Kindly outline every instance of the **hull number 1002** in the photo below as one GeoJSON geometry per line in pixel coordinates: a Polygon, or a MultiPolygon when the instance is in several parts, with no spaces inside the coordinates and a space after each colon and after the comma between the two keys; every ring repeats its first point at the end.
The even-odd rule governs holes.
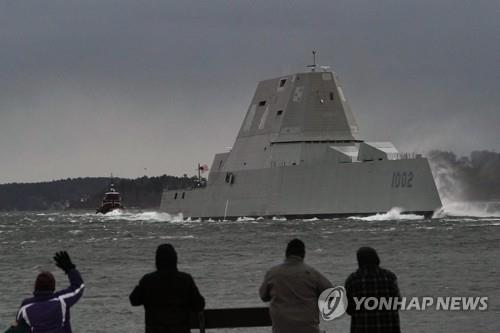
{"type": "Polygon", "coordinates": [[[409,188],[413,187],[414,173],[411,171],[408,172],[393,172],[391,187],[394,188],[409,188]]]}

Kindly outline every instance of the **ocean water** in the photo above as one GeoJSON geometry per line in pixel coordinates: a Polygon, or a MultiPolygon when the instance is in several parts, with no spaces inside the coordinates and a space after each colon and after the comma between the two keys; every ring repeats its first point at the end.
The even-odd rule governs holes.
{"type": "MultiPolygon", "coordinates": [[[[479,213],[468,207],[461,206],[442,212],[434,220],[412,215],[402,215],[397,210],[367,218],[288,220],[241,219],[237,221],[193,221],[159,212],[123,212],[101,217],[90,212],[72,211],[41,213],[0,213],[0,329],[5,329],[14,318],[20,302],[32,292],[35,277],[40,270],[50,270],[55,273],[58,288],[66,287],[66,276],[56,268],[51,259],[55,251],[63,249],[68,251],[82,274],[87,287],[84,296],[72,310],[72,324],[75,332],[143,332],[143,309],[130,306],[127,296],[143,274],[153,270],[155,248],[162,243],[169,242],[175,246],[179,255],[179,268],[192,274],[206,300],[208,308],[227,307],[262,306],[257,291],[267,269],[283,260],[287,240],[298,237],[304,240],[307,248],[306,261],[322,272],[336,285],[342,285],[349,273],[356,269],[355,251],[361,246],[371,245],[378,250],[383,266],[397,273],[402,296],[489,296],[489,310],[480,312],[407,311],[400,314],[403,332],[500,332],[500,214],[484,210],[479,213]]],[[[321,324],[329,332],[349,332],[349,316],[321,324]]],[[[232,330],[230,332],[270,332],[269,328],[232,330]]]]}

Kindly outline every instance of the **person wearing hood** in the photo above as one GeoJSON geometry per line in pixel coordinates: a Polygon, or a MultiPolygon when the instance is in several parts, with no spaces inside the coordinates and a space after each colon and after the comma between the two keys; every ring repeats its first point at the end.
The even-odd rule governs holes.
{"type": "Polygon", "coordinates": [[[189,318],[191,312],[199,312],[203,310],[205,306],[205,301],[203,297],[200,293],[191,275],[177,270],[177,254],[174,248],[171,244],[162,244],[157,248],[156,255],[156,271],[143,276],[139,283],[134,289],[130,295],[130,303],[134,306],[144,306],[145,310],[145,333],[185,333],[190,332],[189,318]]]}
{"type": "Polygon", "coordinates": [[[55,292],[56,281],[52,273],[47,271],[39,273],[36,279],[34,288],[33,297],[28,298],[23,301],[17,315],[16,321],[14,326],[26,328],[30,332],[71,333],[72,331],[70,323],[70,308],[81,298],[84,288],[84,284],[80,274],[71,260],[67,252],[63,251],[55,254],[54,258],[56,265],[60,268],[67,274],[70,284],[68,288],[55,292]]]}
{"type": "Polygon", "coordinates": [[[345,283],[348,305],[346,312],[351,316],[351,333],[365,332],[376,333],[400,333],[400,328],[399,317],[397,308],[385,309],[381,309],[377,308],[368,310],[363,307],[363,302],[357,309],[355,299],[359,300],[363,297],[376,297],[379,301],[383,298],[387,299],[392,298],[392,303],[396,298],[400,299],[400,294],[397,282],[397,278],[394,273],[386,269],[380,267],[380,259],[375,249],[368,247],[361,247],[357,252],[357,259],[359,268],[348,277],[345,283]]]}
{"type": "Polygon", "coordinates": [[[305,245],[300,239],[293,239],[287,244],[285,262],[272,268],[265,274],[264,280],[259,290],[259,295],[263,302],[270,302],[269,310],[272,321],[273,333],[319,333],[319,317],[318,298],[323,291],[332,287],[331,282],[315,269],[304,263],[305,251],[305,245]]]}

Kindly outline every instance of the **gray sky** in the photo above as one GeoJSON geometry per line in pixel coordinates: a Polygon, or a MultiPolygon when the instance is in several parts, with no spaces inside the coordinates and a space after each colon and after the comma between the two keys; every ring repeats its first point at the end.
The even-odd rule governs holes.
{"type": "Polygon", "coordinates": [[[367,140],[391,140],[401,151],[425,151],[431,149],[449,149],[463,155],[479,148],[500,151],[500,1],[429,0],[409,1],[334,0],[324,1],[140,1],[118,0],[52,1],[0,0],[0,182],[52,180],[66,177],[115,175],[125,177],[148,175],[194,173],[196,162],[211,164],[213,155],[232,145],[258,81],[275,76],[301,71],[311,62],[311,49],[317,49],[319,63],[332,66],[339,75],[363,136],[367,140]]]}

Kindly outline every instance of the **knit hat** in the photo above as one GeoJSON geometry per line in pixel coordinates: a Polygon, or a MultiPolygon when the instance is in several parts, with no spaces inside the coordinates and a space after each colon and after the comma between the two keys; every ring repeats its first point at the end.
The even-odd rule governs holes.
{"type": "Polygon", "coordinates": [[[40,292],[49,291],[53,292],[55,289],[55,284],[56,282],[54,277],[52,273],[47,271],[44,271],[39,274],[36,279],[35,284],[35,292],[40,292]]]}

